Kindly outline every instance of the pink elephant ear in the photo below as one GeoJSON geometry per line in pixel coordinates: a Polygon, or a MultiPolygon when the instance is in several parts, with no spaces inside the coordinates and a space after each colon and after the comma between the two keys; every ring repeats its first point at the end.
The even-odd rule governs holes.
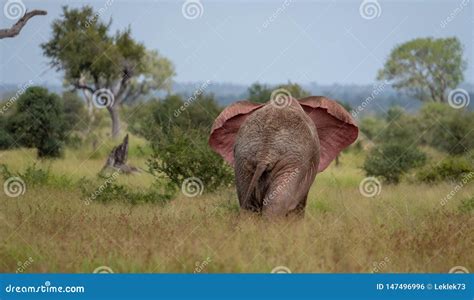
{"type": "Polygon", "coordinates": [[[212,149],[219,154],[232,166],[234,165],[233,147],[237,133],[241,125],[252,112],[262,107],[264,104],[258,104],[243,100],[244,101],[239,101],[232,104],[223,110],[214,122],[209,139],[209,144],[212,149]]]}
{"type": "Polygon", "coordinates": [[[304,98],[298,100],[304,110],[313,121],[316,126],[318,135],[320,142],[320,162],[318,168],[318,172],[325,170],[331,162],[345,148],[354,142],[358,136],[358,128],[352,116],[340,105],[336,101],[320,96],[313,96],[304,98]]]}

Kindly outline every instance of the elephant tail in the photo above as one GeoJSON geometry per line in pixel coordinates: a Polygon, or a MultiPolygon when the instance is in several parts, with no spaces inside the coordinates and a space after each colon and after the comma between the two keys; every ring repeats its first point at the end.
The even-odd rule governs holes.
{"type": "Polygon", "coordinates": [[[268,166],[265,164],[258,164],[256,168],[250,183],[247,190],[246,195],[245,193],[244,203],[249,203],[249,202],[254,191],[255,191],[257,200],[259,203],[261,199],[260,190],[257,186],[259,180],[262,176],[262,175],[266,170],[268,166]]]}

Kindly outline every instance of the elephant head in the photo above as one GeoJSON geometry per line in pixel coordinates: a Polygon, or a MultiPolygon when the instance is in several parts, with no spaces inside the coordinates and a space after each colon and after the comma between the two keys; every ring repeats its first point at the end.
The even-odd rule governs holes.
{"type": "Polygon", "coordinates": [[[283,105],[271,100],[265,104],[258,104],[247,101],[239,101],[225,108],[214,122],[209,139],[209,146],[234,168],[239,202],[242,208],[260,212],[267,215],[286,215],[291,212],[304,212],[308,193],[317,173],[325,170],[333,159],[345,148],[355,141],[358,135],[358,128],[350,114],[334,100],[318,96],[313,96],[297,100],[290,97],[283,105]]]}

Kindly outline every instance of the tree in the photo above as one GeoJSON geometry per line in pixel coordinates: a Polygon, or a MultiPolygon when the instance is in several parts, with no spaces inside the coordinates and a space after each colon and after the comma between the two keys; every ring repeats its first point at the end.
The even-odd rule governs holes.
{"type": "Polygon", "coordinates": [[[64,71],[66,84],[82,91],[87,102],[90,114],[92,115],[93,105],[100,107],[106,107],[112,120],[112,137],[118,137],[120,130],[119,107],[124,103],[132,102],[140,96],[150,93],[151,91],[170,88],[170,80],[174,73],[173,65],[169,60],[163,57],[156,51],[147,51],[142,43],[136,41],[132,38],[130,28],[118,32],[114,35],[109,34],[111,22],[105,23],[97,19],[100,14],[94,13],[91,6],[86,6],[81,9],[69,9],[63,6],[63,15],[52,23],[53,37],[47,42],[42,44],[44,55],[51,59],[51,65],[58,70],[64,71]]]}
{"type": "Polygon", "coordinates": [[[267,85],[256,82],[251,85],[248,89],[248,100],[253,102],[260,103],[264,103],[270,100],[273,91],[279,89],[285,89],[292,97],[297,99],[306,97],[310,95],[310,93],[302,88],[301,86],[295,83],[288,82],[287,84],[282,84],[278,85],[273,89],[267,85]]]}
{"type": "Polygon", "coordinates": [[[248,89],[248,100],[257,103],[264,103],[270,100],[271,95],[272,91],[267,85],[256,82],[251,85],[248,89]]]}
{"type": "Polygon", "coordinates": [[[20,137],[19,143],[23,146],[37,148],[38,157],[59,157],[66,137],[65,124],[62,105],[59,96],[53,93],[49,93],[47,89],[40,87],[30,87],[18,98],[16,111],[11,118],[11,125],[16,136],[20,137]]]}
{"type": "MultiPolygon", "coordinates": [[[[34,17],[35,16],[42,15],[46,15],[47,13],[46,11],[42,10],[32,10],[34,11],[26,12],[12,27],[4,29],[0,29],[0,39],[7,38],[11,38],[17,36],[30,19],[34,17]]],[[[8,3],[6,3],[4,7],[8,9],[8,3]]]]}
{"type": "Polygon", "coordinates": [[[435,39],[433,38],[418,38],[400,45],[393,49],[383,68],[378,73],[377,79],[391,81],[397,90],[405,90],[409,94],[423,101],[446,102],[446,93],[448,89],[456,88],[459,83],[463,81],[463,72],[467,64],[463,59],[463,50],[460,42],[456,37],[435,39]]]}

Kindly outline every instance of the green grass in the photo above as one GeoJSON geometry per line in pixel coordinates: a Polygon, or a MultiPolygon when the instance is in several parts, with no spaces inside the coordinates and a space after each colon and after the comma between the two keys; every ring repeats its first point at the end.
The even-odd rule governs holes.
{"type": "MultiPolygon", "coordinates": [[[[20,263],[32,259],[23,272],[91,272],[99,266],[108,266],[115,272],[194,272],[199,265],[206,265],[201,272],[270,272],[275,266],[286,266],[293,272],[373,272],[375,266],[385,262],[378,272],[448,272],[451,267],[461,265],[470,270],[474,268],[474,256],[472,252],[474,220],[471,209],[460,209],[474,193],[473,182],[467,184],[443,207],[439,201],[455,188],[453,184],[422,185],[404,182],[396,186],[383,185],[380,194],[372,199],[359,194],[359,183],[365,177],[360,168],[363,161],[363,153],[342,154],[340,167],[332,166],[317,177],[310,193],[305,217],[300,219],[268,220],[239,210],[235,190],[231,189],[189,198],[180,193],[165,205],[148,203],[136,205],[119,202],[86,204],[77,183],[82,178],[99,181],[97,176],[113,143],[106,143],[97,157],[88,159],[90,152],[67,150],[64,159],[50,162],[36,162],[34,151],[22,149],[0,152],[0,161],[16,172],[22,172],[35,161],[39,168],[49,168],[52,178],[66,178],[70,183],[27,184],[25,194],[13,199],[0,192],[0,272],[15,272],[20,263]],[[209,263],[201,263],[209,258],[209,263]]],[[[147,173],[136,175],[120,175],[117,181],[133,190],[147,190],[155,179],[147,173]]],[[[134,149],[129,157],[130,163],[146,169],[145,157],[138,155],[134,149]]]]}

